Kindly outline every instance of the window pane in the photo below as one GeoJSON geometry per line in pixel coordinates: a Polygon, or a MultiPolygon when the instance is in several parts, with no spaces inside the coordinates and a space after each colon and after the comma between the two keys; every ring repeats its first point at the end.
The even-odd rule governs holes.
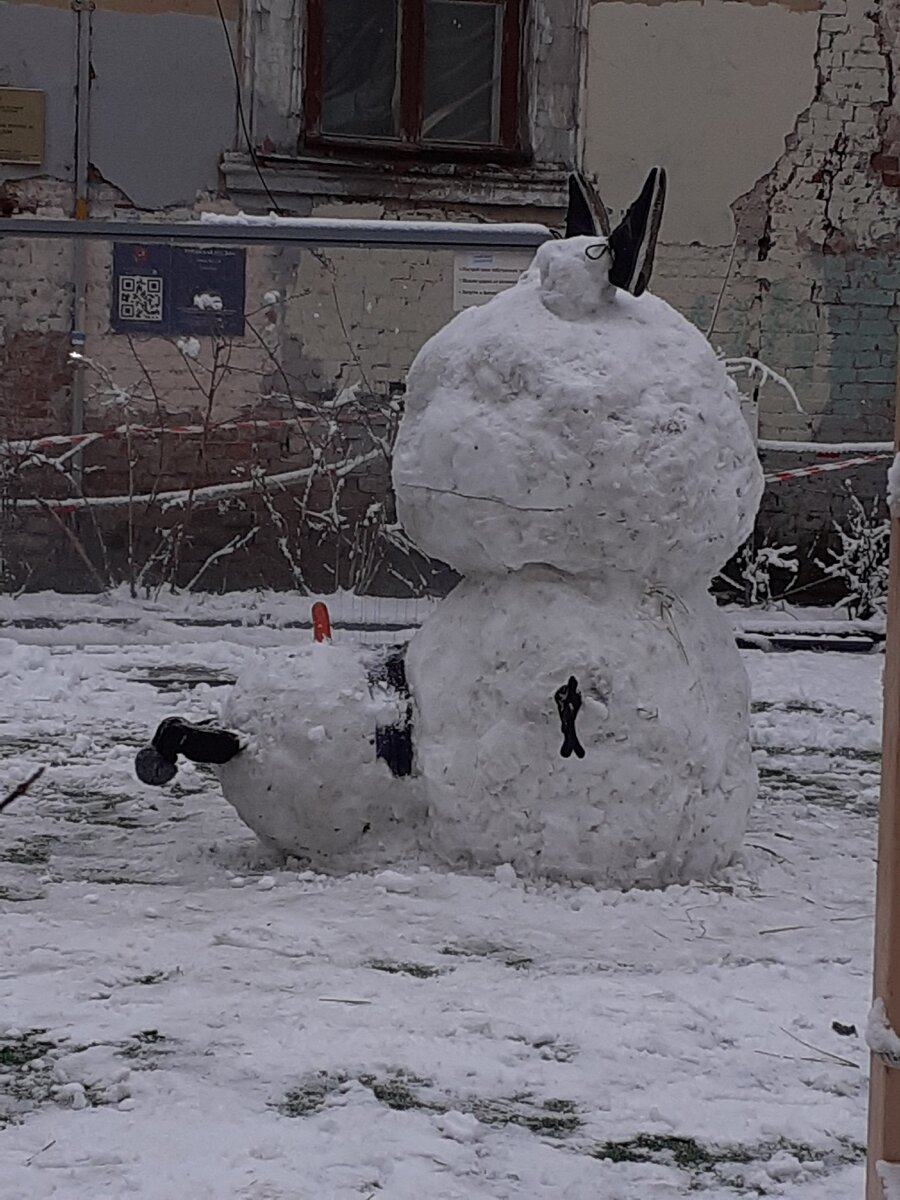
{"type": "Polygon", "coordinates": [[[501,5],[467,0],[426,0],[424,69],[425,77],[422,137],[428,140],[494,144],[499,140],[500,54],[503,10],[501,5]]]}
{"type": "Polygon", "coordinates": [[[377,137],[393,137],[397,135],[396,107],[397,77],[397,14],[399,6],[397,0],[324,0],[323,88],[321,114],[321,128],[324,133],[377,137]]]}

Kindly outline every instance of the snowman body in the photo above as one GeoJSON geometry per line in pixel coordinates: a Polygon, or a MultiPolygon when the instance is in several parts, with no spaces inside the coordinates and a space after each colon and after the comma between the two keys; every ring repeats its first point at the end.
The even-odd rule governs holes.
{"type": "Polygon", "coordinates": [[[648,294],[637,298],[609,286],[607,257],[598,239],[576,238],[544,245],[521,282],[480,308],[465,311],[423,347],[408,376],[407,406],[395,449],[394,478],[399,516],[413,542],[466,577],[412,638],[406,665],[416,708],[416,755],[428,806],[428,831],[434,848],[448,863],[476,868],[510,861],[521,874],[580,879],[607,886],[657,886],[703,876],[728,862],[740,844],[756,782],[749,751],[748,684],[728,625],[707,594],[710,579],[749,534],[762,490],[761,472],[732,381],[702,335],[664,302],[648,294]],[[575,723],[585,757],[563,757],[555,694],[574,675],[583,701],[575,723]]]}
{"type": "Polygon", "coordinates": [[[228,762],[215,767],[225,797],[265,845],[306,862],[319,869],[352,868],[404,854],[423,823],[415,780],[398,780],[376,753],[376,729],[404,724],[406,701],[394,689],[372,681],[373,651],[361,647],[313,644],[291,652],[277,672],[268,664],[245,669],[225,701],[221,715],[224,725],[241,730],[245,748],[228,762]]]}

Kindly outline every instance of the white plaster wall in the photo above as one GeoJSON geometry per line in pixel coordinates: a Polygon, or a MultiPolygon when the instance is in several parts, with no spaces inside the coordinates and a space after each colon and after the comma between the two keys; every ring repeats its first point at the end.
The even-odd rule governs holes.
{"type": "Polygon", "coordinates": [[[597,177],[604,200],[616,213],[636,195],[651,164],[665,165],[670,181],[662,239],[670,243],[730,244],[735,233],[730,205],[771,169],[784,150],[784,139],[814,96],[818,13],[792,11],[773,3],[762,5],[721,0],[686,0],[652,5],[633,1],[594,3],[590,15],[585,130],[585,167],[597,177]]]}
{"type": "MultiPolygon", "coordinates": [[[[93,20],[90,160],[105,179],[120,188],[137,208],[154,209],[194,203],[198,192],[217,188],[219,158],[233,143],[236,121],[235,84],[224,31],[218,19],[167,12],[132,13],[105,10],[96,13],[93,20]]],[[[234,45],[237,31],[231,24],[229,31],[234,45]]]]}

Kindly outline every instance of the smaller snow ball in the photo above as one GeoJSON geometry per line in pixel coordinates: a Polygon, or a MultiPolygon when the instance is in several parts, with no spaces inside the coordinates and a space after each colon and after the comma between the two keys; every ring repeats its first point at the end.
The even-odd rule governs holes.
{"type": "Polygon", "coordinates": [[[334,866],[335,856],[356,847],[366,834],[379,835],[399,814],[406,792],[385,763],[376,757],[375,729],[402,721],[402,700],[395,693],[370,683],[367,664],[373,652],[364,648],[323,643],[309,646],[287,657],[280,671],[259,667],[248,670],[238,680],[223,709],[223,722],[247,738],[246,749],[217,769],[225,797],[264,843],[319,867],[334,866]]]}
{"type": "Polygon", "coordinates": [[[400,520],[417,547],[465,574],[496,574],[542,564],[585,578],[622,573],[674,587],[712,577],[750,533],[764,482],[750,433],[742,416],[736,387],[704,335],[665,302],[647,293],[637,298],[608,284],[608,252],[601,238],[575,238],[542,246],[531,268],[517,284],[482,306],[462,312],[423,346],[409,372],[405,411],[395,447],[393,474],[400,520]]]}

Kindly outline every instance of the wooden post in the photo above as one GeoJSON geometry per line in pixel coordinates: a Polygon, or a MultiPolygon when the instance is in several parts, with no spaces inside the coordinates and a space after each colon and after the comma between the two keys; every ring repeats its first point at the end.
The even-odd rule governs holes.
{"type": "MultiPolygon", "coordinates": [[[[900,518],[891,514],[890,563],[884,676],[882,764],[877,855],[873,996],[883,998],[890,1026],[900,1032],[900,518]]],[[[870,1067],[868,1145],[866,1200],[884,1200],[884,1192],[876,1170],[878,1160],[900,1164],[900,1070],[887,1067],[873,1056],[870,1067]]],[[[896,452],[900,445],[900,349],[898,344],[898,368],[894,435],[896,452]]]]}

